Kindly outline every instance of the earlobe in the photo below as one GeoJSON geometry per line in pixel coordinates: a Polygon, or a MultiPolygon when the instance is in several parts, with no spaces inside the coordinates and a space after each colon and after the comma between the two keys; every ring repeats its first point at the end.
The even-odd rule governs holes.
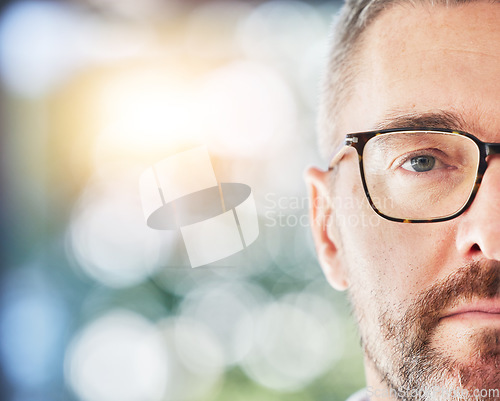
{"type": "Polygon", "coordinates": [[[331,286],[340,291],[346,290],[349,285],[343,264],[340,257],[339,248],[340,243],[335,234],[335,230],[333,218],[333,203],[330,194],[330,189],[328,183],[328,172],[312,167],[305,172],[305,178],[308,189],[310,202],[309,211],[311,227],[319,262],[326,277],[331,286]]]}

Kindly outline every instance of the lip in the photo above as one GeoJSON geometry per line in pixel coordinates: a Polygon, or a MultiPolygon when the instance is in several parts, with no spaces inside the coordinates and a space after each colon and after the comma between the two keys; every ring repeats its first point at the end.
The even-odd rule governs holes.
{"type": "Polygon", "coordinates": [[[481,300],[457,306],[448,310],[442,315],[441,319],[456,318],[468,318],[491,319],[500,319],[500,298],[494,298],[496,299],[481,300]]]}

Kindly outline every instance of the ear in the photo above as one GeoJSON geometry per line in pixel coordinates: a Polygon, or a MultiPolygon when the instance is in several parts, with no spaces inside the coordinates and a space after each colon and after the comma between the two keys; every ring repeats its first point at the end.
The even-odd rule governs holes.
{"type": "Polygon", "coordinates": [[[349,285],[346,272],[339,254],[339,240],[336,236],[335,223],[333,212],[333,206],[328,183],[329,176],[329,172],[320,170],[314,167],[309,167],[305,173],[305,178],[308,189],[310,202],[309,211],[311,227],[314,240],[319,261],[323,271],[328,281],[332,287],[340,291],[347,289],[349,285]]]}

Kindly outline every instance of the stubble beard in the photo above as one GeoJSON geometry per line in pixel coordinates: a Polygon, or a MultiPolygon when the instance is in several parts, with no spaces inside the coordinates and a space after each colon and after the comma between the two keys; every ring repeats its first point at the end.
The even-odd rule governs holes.
{"type": "MultiPolygon", "coordinates": [[[[403,401],[409,400],[428,401],[461,400],[500,400],[500,330],[496,328],[485,328],[476,330],[470,338],[467,362],[435,346],[436,340],[436,329],[439,325],[443,310],[460,302],[480,298],[485,299],[498,297],[500,293],[500,263],[482,263],[476,262],[462,268],[442,282],[436,284],[419,295],[399,318],[395,316],[394,308],[388,308],[380,313],[379,320],[382,339],[371,336],[363,330],[363,320],[359,321],[362,343],[365,353],[382,380],[389,387],[391,396],[403,401]]],[[[351,293],[356,316],[356,295],[351,293]]]]}

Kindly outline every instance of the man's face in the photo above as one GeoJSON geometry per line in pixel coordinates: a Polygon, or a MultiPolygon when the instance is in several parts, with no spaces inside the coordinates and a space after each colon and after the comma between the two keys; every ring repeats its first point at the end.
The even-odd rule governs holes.
{"type": "MultiPolygon", "coordinates": [[[[332,214],[333,218],[324,230],[319,223],[313,228],[322,266],[334,286],[348,289],[359,325],[365,352],[368,385],[380,383],[397,388],[408,386],[487,389],[500,387],[500,167],[500,155],[491,156],[479,191],[471,207],[462,215],[445,223],[407,224],[387,221],[377,216],[369,207],[361,183],[356,152],[352,148],[338,165],[336,173],[313,171],[308,172],[315,196],[329,197],[329,207],[316,210],[316,214],[332,214]]],[[[394,6],[381,14],[365,33],[358,63],[361,69],[338,125],[343,134],[399,126],[404,121],[406,126],[421,121],[444,128],[462,129],[487,142],[500,142],[500,5],[479,2],[458,7],[394,6]],[[444,113],[461,122],[460,127],[443,126],[439,116],[444,113]]]]}

